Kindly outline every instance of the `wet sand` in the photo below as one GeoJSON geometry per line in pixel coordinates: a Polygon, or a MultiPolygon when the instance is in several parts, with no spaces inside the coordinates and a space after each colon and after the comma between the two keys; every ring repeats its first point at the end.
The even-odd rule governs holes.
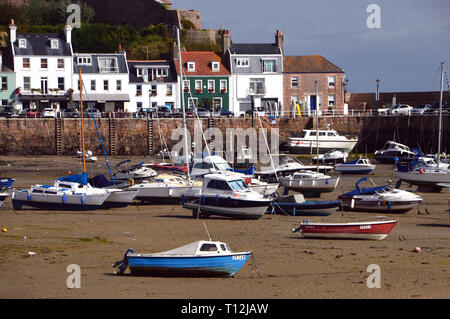
{"type": "MultiPolygon", "coordinates": [[[[214,299],[219,298],[405,298],[450,298],[450,225],[448,209],[450,194],[448,188],[439,193],[422,193],[426,205],[406,213],[388,216],[400,220],[388,237],[381,241],[354,240],[305,239],[290,231],[306,218],[312,221],[356,221],[376,219],[377,213],[337,212],[325,217],[305,217],[267,214],[258,220],[232,220],[224,218],[193,219],[190,211],[178,206],[133,205],[128,208],[82,212],[45,211],[33,209],[13,211],[10,198],[0,210],[0,227],[8,230],[0,233],[0,298],[200,298],[214,299]],[[121,259],[128,248],[144,253],[167,250],[207,237],[203,222],[205,222],[212,239],[227,242],[233,251],[253,250],[256,264],[250,259],[234,278],[178,278],[115,276],[112,264],[121,259]],[[68,289],[65,283],[69,274],[66,269],[69,264],[79,264],[82,274],[81,289],[68,289]],[[367,288],[367,279],[370,274],[366,268],[371,264],[378,264],[381,270],[381,288],[367,288]],[[421,247],[421,253],[413,252],[414,247],[421,247]]],[[[80,160],[72,157],[40,156],[0,156],[0,177],[16,177],[15,188],[25,187],[37,183],[49,183],[70,171],[77,174],[81,169],[80,160]]],[[[377,165],[375,174],[369,175],[378,186],[391,179],[394,186],[393,165],[377,165]]],[[[322,199],[334,199],[343,192],[351,190],[359,176],[343,176],[336,192],[322,195],[322,199]]],[[[103,158],[99,157],[98,163],[87,163],[88,174],[107,173],[103,158]]],[[[109,159],[112,167],[125,157],[113,157],[109,159]]],[[[133,162],[150,161],[148,157],[133,157],[133,162]]],[[[404,183],[401,189],[410,189],[404,183]]]]}

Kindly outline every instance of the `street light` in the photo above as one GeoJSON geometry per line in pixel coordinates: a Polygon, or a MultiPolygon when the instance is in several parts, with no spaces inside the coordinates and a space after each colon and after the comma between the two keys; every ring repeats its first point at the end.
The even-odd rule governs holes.
{"type": "Polygon", "coordinates": [[[379,87],[380,81],[377,77],[376,84],[376,106],[378,110],[379,107],[379,87]]]}

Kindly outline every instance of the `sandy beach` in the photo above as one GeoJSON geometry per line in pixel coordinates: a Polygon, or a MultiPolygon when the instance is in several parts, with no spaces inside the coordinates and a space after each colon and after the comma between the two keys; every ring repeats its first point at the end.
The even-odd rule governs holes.
{"type": "MultiPolygon", "coordinates": [[[[132,205],[127,208],[81,212],[44,211],[35,209],[13,210],[10,197],[0,209],[0,228],[7,230],[0,233],[0,298],[159,298],[170,299],[203,298],[207,299],[232,298],[450,298],[450,251],[449,190],[445,189],[438,193],[422,193],[425,205],[406,213],[388,216],[400,220],[388,237],[383,241],[353,240],[305,239],[290,231],[305,218],[315,221],[356,221],[376,219],[380,214],[349,212],[337,212],[325,217],[308,217],[265,214],[260,220],[232,220],[225,218],[194,219],[191,212],[179,206],[132,205]],[[234,278],[185,278],[139,277],[127,275],[116,276],[111,264],[121,259],[128,248],[144,253],[163,251],[208,237],[203,223],[205,223],[213,240],[225,241],[233,251],[254,251],[255,264],[250,260],[234,278]],[[81,288],[70,289],[65,285],[69,273],[65,270],[70,263],[79,265],[82,273],[81,288]],[[366,268],[372,264],[378,264],[381,270],[381,288],[367,288],[367,279],[370,274],[366,268]],[[412,250],[416,247],[422,248],[418,254],[412,250]]],[[[49,183],[70,171],[74,173],[81,171],[81,161],[75,157],[39,156],[0,156],[0,176],[17,178],[14,187],[19,188],[38,183],[49,183]]],[[[390,178],[394,186],[393,165],[377,165],[375,173],[370,176],[376,185],[384,185],[390,178]]],[[[322,195],[321,199],[335,199],[339,194],[352,190],[359,176],[343,176],[335,192],[322,195]]],[[[87,163],[88,174],[107,173],[103,158],[99,157],[98,163],[87,163]]],[[[109,159],[112,167],[125,157],[113,157],[109,159]]],[[[150,161],[150,157],[132,157],[133,162],[150,161]]],[[[416,187],[403,184],[400,188],[416,190],[416,187]]]]}

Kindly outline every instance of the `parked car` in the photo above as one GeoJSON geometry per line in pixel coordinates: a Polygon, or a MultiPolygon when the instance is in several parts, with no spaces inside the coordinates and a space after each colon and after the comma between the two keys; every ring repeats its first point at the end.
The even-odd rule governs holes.
{"type": "Polygon", "coordinates": [[[35,109],[24,109],[22,113],[24,117],[29,118],[38,118],[40,116],[39,112],[35,109]]]}
{"type": "Polygon", "coordinates": [[[161,118],[167,118],[171,116],[171,112],[169,108],[166,106],[157,106],[155,110],[154,109],[154,113],[156,113],[156,117],[161,118]]]}
{"type": "Polygon", "coordinates": [[[381,108],[379,108],[373,111],[372,113],[375,115],[388,115],[388,110],[392,108],[392,106],[387,106],[385,105],[381,108]]]}
{"type": "Polygon", "coordinates": [[[62,111],[62,117],[67,118],[78,118],[80,117],[80,113],[79,113],[78,109],[67,109],[62,111]]]}
{"type": "Polygon", "coordinates": [[[234,115],[234,113],[228,110],[223,110],[223,108],[220,112],[220,116],[229,117],[233,117],[234,115]]]}
{"type": "Polygon", "coordinates": [[[209,117],[211,114],[211,112],[206,108],[197,108],[197,113],[198,117],[209,117]]]}
{"type": "MultiPolygon", "coordinates": [[[[254,108],[254,115],[259,117],[264,116],[265,116],[265,108],[263,107],[256,107],[258,108],[254,108]]],[[[246,113],[247,114],[251,116],[252,112],[251,110],[247,110],[246,113]]],[[[320,115],[321,115],[320,111],[319,114],[320,115]]]]}
{"type": "Polygon", "coordinates": [[[14,107],[6,105],[7,106],[0,106],[0,117],[4,117],[9,118],[19,117],[19,113],[14,107]]]}
{"type": "MultiPolygon", "coordinates": [[[[424,114],[439,114],[440,109],[440,105],[438,101],[437,103],[433,104],[430,108],[425,111],[424,114]]],[[[449,114],[450,112],[450,103],[444,103],[443,101],[442,108],[442,114],[449,114]]]]}
{"type": "Polygon", "coordinates": [[[92,113],[90,109],[86,109],[84,110],[83,111],[83,117],[100,118],[101,118],[101,113],[100,111],[96,109],[92,109],[92,113]]]}
{"type": "Polygon", "coordinates": [[[41,117],[46,118],[56,118],[56,110],[55,110],[52,108],[44,108],[42,112],[41,113],[41,117]]]}
{"type": "Polygon", "coordinates": [[[423,115],[426,111],[432,107],[430,104],[422,104],[417,106],[412,109],[411,114],[416,114],[423,115]]]}
{"type": "Polygon", "coordinates": [[[388,110],[388,115],[410,115],[413,108],[409,105],[405,104],[400,104],[394,106],[388,110]]]}

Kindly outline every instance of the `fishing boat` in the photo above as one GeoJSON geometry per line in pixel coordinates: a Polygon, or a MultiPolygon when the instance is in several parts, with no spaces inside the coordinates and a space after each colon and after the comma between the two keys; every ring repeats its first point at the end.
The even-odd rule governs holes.
{"type": "Polygon", "coordinates": [[[322,173],[310,171],[302,171],[294,173],[290,176],[280,177],[280,184],[287,189],[302,193],[306,197],[319,197],[321,193],[330,192],[334,191],[336,188],[341,177],[333,177],[326,175],[322,173]]]}
{"type": "Polygon", "coordinates": [[[8,178],[4,177],[6,178],[0,178],[0,203],[3,204],[3,203],[6,199],[6,198],[10,196],[10,190],[15,180],[14,178],[8,178]]]}
{"type": "Polygon", "coordinates": [[[45,185],[37,184],[32,186],[28,189],[23,189],[19,190],[13,189],[11,195],[14,210],[20,210],[23,206],[27,206],[41,209],[52,210],[91,210],[100,208],[108,197],[109,193],[103,189],[93,187],[82,180],[86,178],[83,173],[60,178],[51,185],[45,185]]]}
{"type": "Polygon", "coordinates": [[[136,253],[133,249],[129,249],[125,252],[123,260],[116,263],[112,266],[119,269],[115,274],[122,275],[128,266],[132,275],[164,276],[203,277],[230,277],[235,275],[244,265],[252,253],[252,251],[242,252],[232,252],[226,243],[218,241],[209,241],[199,240],[183,246],[170,250],[162,252],[147,254],[142,254],[136,253]]]}
{"type": "Polygon", "coordinates": [[[409,147],[403,144],[398,143],[394,141],[387,141],[382,149],[375,151],[374,156],[377,161],[381,163],[391,164],[397,161],[410,161],[416,158],[416,152],[411,151],[409,147]]]}
{"type": "Polygon", "coordinates": [[[129,166],[131,167],[126,166],[123,168],[118,168],[127,163],[131,162],[131,160],[124,160],[117,164],[116,163],[116,168],[119,170],[113,174],[113,180],[126,180],[132,178],[135,182],[139,182],[152,177],[156,176],[158,174],[151,167],[152,164],[146,164],[143,162],[129,166]]]}
{"type": "Polygon", "coordinates": [[[359,158],[355,160],[350,162],[342,163],[339,164],[334,167],[335,171],[340,173],[357,174],[368,174],[372,172],[376,167],[375,165],[371,164],[371,162],[366,158],[359,158]]]}
{"type": "Polygon", "coordinates": [[[348,156],[348,153],[344,151],[336,150],[331,150],[331,151],[324,153],[326,154],[321,154],[312,158],[312,162],[318,164],[316,163],[323,164],[336,164],[345,162],[348,156]]]}
{"type": "Polygon", "coordinates": [[[349,153],[351,152],[358,141],[357,138],[348,138],[345,136],[341,136],[337,131],[327,128],[329,129],[318,129],[320,130],[306,129],[303,130],[300,137],[289,137],[288,140],[290,153],[311,154],[318,152],[326,152],[334,150],[338,150],[349,153]]]}
{"type": "Polygon", "coordinates": [[[352,211],[378,212],[387,213],[404,213],[418,206],[422,201],[422,197],[413,193],[404,190],[394,189],[387,185],[375,187],[365,188],[359,187],[359,183],[368,179],[365,176],[356,182],[355,189],[349,192],[342,194],[338,198],[342,203],[343,210],[352,211]]]}
{"type": "Polygon", "coordinates": [[[360,222],[336,223],[311,222],[308,220],[304,220],[299,227],[293,230],[293,232],[301,231],[303,238],[325,238],[348,239],[359,239],[378,240],[382,240],[386,238],[399,220],[376,221],[360,222]]]}
{"type": "Polygon", "coordinates": [[[262,217],[270,204],[271,199],[268,197],[250,189],[243,180],[239,178],[233,173],[224,173],[216,174],[208,174],[204,176],[203,184],[201,188],[194,188],[183,193],[182,198],[183,207],[192,210],[194,218],[205,217],[212,215],[243,219],[258,219],[262,217]]]}
{"type": "Polygon", "coordinates": [[[291,196],[281,196],[274,199],[269,210],[271,214],[285,214],[295,216],[328,216],[333,212],[340,208],[340,200],[322,201],[316,201],[318,200],[310,201],[309,199],[307,202],[302,194],[295,194],[291,196]]]}

